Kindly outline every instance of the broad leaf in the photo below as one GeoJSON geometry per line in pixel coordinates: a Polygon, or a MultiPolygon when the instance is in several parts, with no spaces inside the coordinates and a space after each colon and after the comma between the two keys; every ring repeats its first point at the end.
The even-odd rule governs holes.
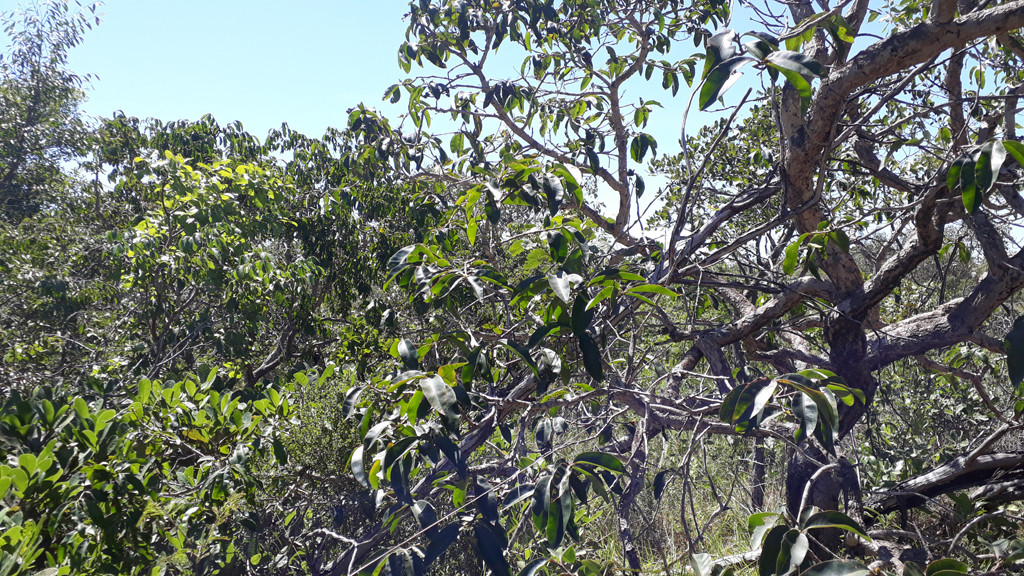
{"type": "Polygon", "coordinates": [[[704,80],[699,97],[698,104],[700,111],[708,108],[736,82],[741,76],[739,70],[752,59],[747,56],[736,56],[722,62],[711,71],[704,80]]]}
{"type": "Polygon", "coordinates": [[[417,370],[419,366],[417,349],[413,343],[407,339],[401,339],[398,343],[397,348],[400,358],[404,366],[410,370],[417,370]]]}
{"type": "Polygon", "coordinates": [[[871,541],[865,530],[856,522],[843,513],[836,511],[823,511],[812,515],[802,523],[802,527],[806,530],[825,528],[839,528],[856,534],[869,541],[871,541]]]}
{"type": "Polygon", "coordinates": [[[654,495],[655,499],[660,500],[664,492],[668,479],[669,469],[656,474],[653,484],[654,495]]]}
{"type": "Polygon", "coordinates": [[[540,569],[546,565],[549,559],[545,558],[538,558],[525,566],[518,576],[536,576],[540,569]]]}
{"type": "Polygon", "coordinates": [[[443,415],[452,418],[457,417],[458,411],[454,408],[457,400],[454,390],[438,375],[434,375],[420,380],[420,384],[422,392],[432,407],[443,415]]]}
{"type": "Polygon", "coordinates": [[[1003,140],[1002,144],[1007,153],[1014,158],[1020,167],[1024,167],[1024,145],[1020,142],[1012,140],[1003,140]]]}
{"type": "Polygon", "coordinates": [[[584,334],[579,337],[579,345],[583,360],[584,366],[588,374],[596,381],[602,381],[604,378],[603,367],[600,350],[597,344],[589,334],[584,334]]]}
{"type": "Polygon", "coordinates": [[[1003,345],[1007,356],[1006,360],[1010,382],[1015,388],[1018,394],[1024,393],[1024,359],[1024,315],[1015,320],[1011,330],[1005,337],[1003,345]]]}
{"type": "Polygon", "coordinates": [[[801,576],[868,576],[872,573],[860,562],[846,560],[834,560],[818,564],[801,573],[801,576]]]}
{"type": "Polygon", "coordinates": [[[782,553],[782,547],[783,539],[790,529],[785,525],[772,528],[765,538],[762,548],[761,556],[758,561],[758,570],[759,576],[774,576],[776,572],[776,568],[779,559],[782,553]]]}
{"type": "Polygon", "coordinates": [[[925,576],[939,576],[944,572],[955,574],[967,574],[969,567],[964,562],[949,558],[945,558],[934,561],[928,565],[925,571],[925,576]]]}
{"type": "Polygon", "coordinates": [[[751,515],[748,519],[748,531],[750,534],[750,549],[755,550],[761,548],[764,536],[769,530],[773,528],[779,517],[779,514],[771,512],[764,512],[751,515]]]}
{"type": "Polygon", "coordinates": [[[993,139],[985,143],[981,149],[975,167],[975,180],[978,194],[985,195],[995,186],[999,173],[1007,155],[1007,151],[1001,140],[993,139]]]}
{"type": "Polygon", "coordinates": [[[615,472],[623,474],[625,470],[621,461],[611,454],[600,452],[585,452],[578,455],[573,463],[574,465],[585,464],[589,464],[615,472]]]}
{"type": "Polygon", "coordinates": [[[547,279],[550,287],[557,298],[567,305],[571,303],[571,285],[567,275],[561,273],[559,274],[548,274],[547,279]]]}
{"type": "Polygon", "coordinates": [[[479,520],[474,527],[474,532],[477,542],[477,547],[485,564],[491,571],[494,576],[510,576],[510,568],[507,561],[504,556],[504,545],[499,537],[495,535],[492,527],[479,520]]]}

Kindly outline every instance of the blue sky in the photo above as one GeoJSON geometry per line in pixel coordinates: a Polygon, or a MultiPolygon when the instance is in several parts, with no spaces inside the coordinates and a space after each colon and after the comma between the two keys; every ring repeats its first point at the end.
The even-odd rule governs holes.
{"type": "MultiPolygon", "coordinates": [[[[396,118],[404,107],[380,101],[384,90],[405,75],[397,66],[396,51],[404,38],[407,1],[296,0],[286,3],[264,0],[180,0],[176,2],[106,0],[99,10],[102,20],[71,53],[71,67],[80,74],[95,74],[84,110],[94,116],[108,116],[118,109],[132,116],[158,118],[162,120],[195,119],[209,112],[222,124],[239,119],[252,134],[261,137],[284,122],[309,135],[320,135],[327,126],[342,127],[346,121],[346,110],[362,101],[396,118]]],[[[647,98],[659,99],[667,108],[654,114],[651,129],[660,142],[659,151],[671,153],[678,150],[679,125],[689,90],[684,86],[675,99],[660,90],[660,82],[652,82],[647,98]]],[[[691,110],[691,135],[708,118],[691,110]]],[[[738,101],[744,89],[737,85],[730,94],[738,101]]],[[[682,48],[687,53],[695,50],[688,41],[682,48]]]]}
{"type": "Polygon", "coordinates": [[[238,119],[257,137],[286,121],[295,129],[319,136],[327,126],[344,126],[346,109],[362,101],[382,108],[381,94],[402,75],[394,55],[404,36],[405,3],[398,0],[371,2],[348,0],[294,0],[287,2],[260,0],[179,0],[175,2],[108,0],[99,8],[103,22],[87,34],[83,43],[71,53],[71,66],[76,72],[96,74],[85,109],[88,114],[106,116],[118,109],[135,116],[171,120],[211,113],[223,124],[238,119]]]}

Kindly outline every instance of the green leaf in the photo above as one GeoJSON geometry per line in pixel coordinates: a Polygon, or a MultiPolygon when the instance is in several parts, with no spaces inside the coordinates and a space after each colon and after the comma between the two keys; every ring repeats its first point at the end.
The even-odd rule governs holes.
{"type": "Polygon", "coordinates": [[[776,572],[776,567],[782,552],[782,545],[783,539],[790,529],[786,526],[782,525],[771,529],[765,538],[758,564],[758,570],[759,576],[774,576],[776,572]]]}
{"type": "Polygon", "coordinates": [[[479,520],[474,527],[474,534],[477,541],[477,545],[480,555],[483,559],[485,564],[491,571],[494,576],[510,576],[510,568],[504,556],[504,546],[500,539],[494,534],[491,527],[479,520]]]}
{"type": "Polygon", "coordinates": [[[950,558],[936,560],[928,565],[925,572],[925,576],[938,576],[940,572],[951,572],[955,574],[967,574],[969,567],[964,563],[950,558]]]}
{"type": "Polygon", "coordinates": [[[347,419],[353,415],[360,396],[365,387],[360,386],[356,386],[347,391],[341,412],[342,418],[347,419]]]}
{"type": "Polygon", "coordinates": [[[534,496],[534,484],[520,484],[509,491],[505,496],[502,502],[502,511],[510,507],[534,496]]]}
{"type": "Polygon", "coordinates": [[[634,137],[631,142],[630,147],[630,154],[632,159],[636,162],[640,162],[642,158],[641,145],[640,138],[634,137]]]}
{"type": "Polygon", "coordinates": [[[541,396],[546,395],[549,385],[556,381],[562,371],[562,364],[560,356],[553,350],[546,348],[542,348],[537,351],[538,383],[536,391],[537,396],[541,396]]]}
{"type": "Polygon", "coordinates": [[[801,576],[869,576],[871,573],[864,565],[859,562],[847,560],[834,560],[818,564],[801,573],[801,576]]]}
{"type": "Polygon", "coordinates": [[[436,526],[433,525],[437,522],[437,515],[432,505],[427,500],[416,500],[410,507],[414,517],[421,528],[430,530],[431,532],[436,531],[436,526]]]}
{"type": "Polygon", "coordinates": [[[749,544],[752,551],[761,547],[764,536],[771,528],[773,528],[779,517],[779,513],[769,512],[751,514],[748,519],[748,531],[750,534],[750,540],[749,544]]]}
{"type": "Polygon", "coordinates": [[[1007,356],[1006,360],[1010,382],[1015,387],[1017,394],[1024,394],[1024,360],[1024,315],[1015,320],[1011,330],[1005,337],[1003,345],[1007,356]]]}
{"type": "Polygon", "coordinates": [[[85,400],[80,397],[76,397],[74,401],[74,408],[78,416],[83,420],[89,420],[91,415],[88,405],[85,400]]]}
{"type": "Polygon", "coordinates": [[[457,412],[455,406],[457,399],[454,390],[438,375],[434,375],[420,380],[421,390],[431,406],[441,414],[451,418],[457,417],[457,412]]]}
{"type": "Polygon", "coordinates": [[[621,461],[613,455],[608,453],[592,451],[579,454],[574,461],[572,465],[586,464],[590,464],[613,472],[624,473],[625,469],[621,461]]]}
{"type": "Polygon", "coordinates": [[[601,352],[597,344],[589,334],[582,334],[578,340],[585,369],[592,378],[597,381],[601,381],[604,379],[603,366],[601,356],[601,352]]]}
{"type": "Polygon", "coordinates": [[[363,460],[363,446],[359,444],[353,451],[351,459],[351,468],[356,479],[365,486],[369,486],[363,460]]]}
{"type": "Polygon", "coordinates": [[[389,557],[389,572],[390,576],[417,576],[411,554],[406,550],[399,550],[389,557]]]}
{"type": "Polygon", "coordinates": [[[597,311],[592,308],[587,308],[590,301],[586,288],[579,292],[574,300],[570,322],[573,333],[577,336],[585,334],[592,321],[597,311]]]}
{"type": "Polygon", "coordinates": [[[769,65],[781,71],[788,70],[799,74],[805,77],[819,77],[823,74],[823,69],[820,63],[803,53],[789,50],[783,50],[774,52],[768,56],[767,60],[769,65]]]}
{"type": "Polygon", "coordinates": [[[403,339],[399,341],[397,348],[400,358],[404,366],[410,370],[417,370],[419,366],[417,348],[412,342],[407,339],[403,339]]]}
{"type": "Polygon", "coordinates": [[[975,177],[976,165],[973,156],[961,156],[951,166],[947,178],[947,184],[952,192],[960,192],[965,207],[970,213],[974,213],[981,205],[981,195],[977,193],[977,189],[975,177]]]}
{"type": "Polygon", "coordinates": [[[741,76],[739,70],[752,59],[747,56],[736,56],[728,60],[722,62],[711,71],[704,80],[698,100],[699,109],[704,110],[708,108],[736,82],[741,76]]]}
{"type": "Polygon", "coordinates": [[[1003,140],[1002,143],[1007,153],[1013,157],[1020,167],[1024,167],[1024,145],[1020,142],[1012,140],[1003,140]]]}
{"type": "Polygon", "coordinates": [[[447,525],[431,537],[426,550],[424,563],[428,565],[441,556],[446,551],[449,546],[457,540],[462,526],[458,522],[447,525]]]}
{"type": "Polygon", "coordinates": [[[288,453],[283,443],[279,437],[275,437],[272,443],[273,453],[278,464],[283,466],[288,463],[288,453]]]}
{"type": "Polygon", "coordinates": [[[552,274],[547,274],[548,283],[556,297],[564,303],[568,305],[571,301],[571,285],[566,274],[560,273],[558,275],[552,274]]]}
{"type": "Polygon", "coordinates": [[[601,166],[600,159],[596,152],[591,148],[587,147],[585,151],[589,164],[589,166],[592,172],[595,173],[599,172],[601,166]]]}
{"type": "Polygon", "coordinates": [[[545,531],[547,538],[549,548],[555,548],[560,545],[564,537],[564,532],[565,520],[562,505],[562,496],[551,501],[548,508],[547,523],[545,531]]]}
{"type": "Polygon", "coordinates": [[[823,511],[812,515],[804,521],[802,527],[806,530],[825,528],[839,528],[856,534],[866,540],[870,541],[870,537],[866,533],[864,529],[856,522],[843,513],[836,511],[823,511]]]}
{"type": "Polygon", "coordinates": [[[536,576],[540,569],[547,564],[548,560],[547,558],[538,558],[525,566],[523,570],[519,574],[519,576],[536,576]]]}
{"type": "Polygon", "coordinates": [[[665,470],[655,475],[653,486],[655,500],[660,500],[664,492],[665,487],[666,487],[669,470],[665,470]]]}
{"type": "Polygon", "coordinates": [[[997,139],[991,139],[982,146],[975,168],[975,179],[977,187],[977,192],[982,195],[986,194],[995,186],[999,173],[1007,155],[1007,151],[1002,142],[997,139]]]}
{"type": "Polygon", "coordinates": [[[637,293],[651,293],[663,295],[674,298],[678,296],[678,294],[670,289],[660,285],[654,284],[645,284],[631,287],[623,292],[623,294],[635,295],[637,293]]]}
{"type": "MultiPolygon", "coordinates": [[[[947,173],[947,185],[951,192],[956,192],[960,191],[961,174],[963,170],[971,160],[971,157],[967,155],[963,155],[953,161],[947,173]]],[[[969,169],[973,170],[973,163],[969,169]]]]}
{"type": "Polygon", "coordinates": [[[755,396],[751,406],[749,418],[754,419],[758,418],[776,390],[778,386],[778,382],[772,380],[760,389],[755,396]]]}
{"type": "Polygon", "coordinates": [[[144,404],[148,402],[150,394],[152,387],[152,382],[148,379],[142,379],[138,384],[138,391],[136,397],[138,401],[144,404]]]}
{"type": "Polygon", "coordinates": [[[698,576],[709,576],[711,572],[713,564],[713,559],[711,555],[706,553],[697,553],[690,556],[690,565],[694,572],[698,576]]]}
{"type": "Polygon", "coordinates": [[[776,574],[783,576],[787,575],[794,571],[803,561],[808,550],[809,544],[807,536],[799,530],[792,529],[784,534],[780,547],[780,552],[776,564],[776,574]]]}
{"type": "MultiPolygon", "coordinates": [[[[748,383],[737,387],[726,396],[720,409],[720,416],[724,422],[734,425],[736,431],[742,433],[748,430],[752,425],[756,427],[760,408],[756,413],[754,409],[759,396],[765,389],[769,388],[768,397],[774,390],[774,381],[769,382],[768,378],[759,378],[748,383]]],[[[761,410],[767,401],[767,397],[762,397],[761,410]]]]}
{"type": "Polygon", "coordinates": [[[408,260],[413,251],[417,249],[418,245],[410,245],[402,248],[392,255],[388,262],[388,269],[393,273],[409,262],[408,260]]]}
{"type": "Polygon", "coordinates": [[[796,442],[800,442],[814,433],[817,426],[818,418],[818,409],[816,403],[806,394],[802,392],[797,392],[794,396],[792,402],[792,410],[800,425],[795,433],[795,438],[796,442]]]}
{"type": "Polygon", "coordinates": [[[840,229],[836,229],[829,234],[829,239],[837,244],[843,252],[849,253],[850,249],[850,240],[846,232],[840,229]]]}
{"type": "Polygon", "coordinates": [[[810,84],[805,77],[801,74],[788,68],[783,67],[776,63],[772,62],[767,63],[769,69],[780,71],[791,86],[796,89],[801,99],[801,108],[802,112],[806,113],[810,103],[812,95],[812,89],[810,84]]]}
{"type": "Polygon", "coordinates": [[[533,359],[528,348],[525,347],[511,339],[502,339],[497,342],[513,351],[523,359],[527,366],[533,372],[535,376],[539,376],[539,369],[536,363],[533,359]]]}
{"type": "Polygon", "coordinates": [[[704,71],[706,76],[709,69],[733,57],[736,53],[735,42],[737,38],[736,32],[731,29],[721,29],[708,38],[706,50],[707,57],[704,71]]]}
{"type": "Polygon", "coordinates": [[[558,177],[551,175],[545,175],[541,180],[542,187],[548,200],[549,211],[553,217],[557,213],[563,201],[564,195],[564,190],[561,182],[558,177]]]}
{"type": "Polygon", "coordinates": [[[788,276],[792,276],[795,271],[797,266],[801,242],[797,241],[786,246],[785,255],[782,268],[784,273],[788,276]]]}

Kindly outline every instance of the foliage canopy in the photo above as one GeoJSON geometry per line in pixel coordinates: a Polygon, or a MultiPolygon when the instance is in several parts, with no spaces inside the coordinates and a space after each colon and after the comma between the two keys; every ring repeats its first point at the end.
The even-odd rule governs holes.
{"type": "Polygon", "coordinates": [[[47,573],[580,574],[683,572],[833,575],[876,573],[946,575],[1012,569],[1024,555],[1019,504],[1024,484],[1024,338],[1020,176],[1024,163],[1016,116],[1024,79],[1024,0],[743,4],[750,31],[732,29],[741,12],[722,2],[663,0],[418,0],[411,3],[398,66],[423,73],[386,88],[383,98],[408,104],[408,114],[393,120],[362,104],[349,110],[348,126],[313,139],[282,126],[261,142],[236,124],[106,118],[86,131],[76,109],[82,82],[62,66],[87,22],[59,1],[4,19],[16,40],[4,61],[5,139],[17,148],[0,158],[3,209],[0,317],[6,404],[0,421],[1,575],[47,573]],[[669,156],[650,131],[673,99],[722,117],[697,131],[683,123],[681,154],[669,156]],[[522,63],[511,77],[494,68],[510,58],[522,63]]]}

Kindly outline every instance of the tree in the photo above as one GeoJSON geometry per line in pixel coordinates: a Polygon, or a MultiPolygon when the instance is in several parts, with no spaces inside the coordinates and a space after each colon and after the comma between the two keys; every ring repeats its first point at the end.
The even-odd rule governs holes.
{"type": "Polygon", "coordinates": [[[25,13],[5,12],[0,17],[11,43],[10,49],[0,61],[0,206],[4,220],[16,221],[40,211],[43,205],[55,200],[54,194],[65,178],[60,162],[76,158],[84,151],[87,133],[78,105],[84,97],[83,84],[89,78],[76,75],[66,67],[68,51],[80,42],[85,31],[99,21],[95,17],[95,4],[84,10],[80,3],[71,4],[62,0],[32,5],[25,13]]]}
{"type": "MultiPolygon", "coordinates": [[[[933,2],[881,7],[861,0],[816,11],[811,2],[787,3],[788,16],[756,6],[762,28],[743,35],[710,28],[729,21],[728,9],[716,3],[562,1],[432,2],[411,3],[407,39],[398,52],[401,66],[427,63],[445,72],[392,86],[384,98],[409,97],[409,117],[433,164],[404,164],[410,177],[445,183],[452,206],[431,237],[394,254],[389,283],[405,289],[413,305],[398,320],[410,336],[394,346],[396,367],[349,396],[362,420],[363,443],[351,454],[354,476],[389,502],[384,527],[410,519],[409,537],[388,538],[387,530],[373,525],[325,572],[346,574],[388,565],[393,573],[433,562],[458,534],[471,539],[490,572],[505,575],[517,561],[529,575],[548,563],[583,574],[598,573],[594,560],[560,555],[569,540],[582,549],[593,544],[584,533],[591,491],[610,492],[625,563],[632,572],[644,571],[645,559],[631,526],[653,471],[649,448],[658,436],[684,431],[692,446],[718,435],[747,435],[783,444],[788,454],[785,518],[759,515],[762,574],[802,569],[840,543],[829,527],[866,534],[853,507],[837,513],[842,490],[851,498],[864,490],[841,453],[863,463],[891,457],[855,440],[879,434],[872,427],[904,410],[879,404],[879,390],[911,396],[916,375],[937,373],[984,412],[956,466],[902,484],[931,496],[1000,480],[1005,498],[1022,482],[1014,456],[982,456],[1019,423],[1021,325],[1016,323],[1024,255],[1011,228],[1024,211],[1013,185],[1024,158],[1016,132],[1024,3],[933,2]],[[724,98],[734,113],[686,143],[684,155],[663,165],[674,174],[662,223],[671,233],[663,244],[632,232],[632,208],[645,190],[638,166],[658,144],[643,129],[657,105],[622,103],[625,84],[657,73],[668,92],[688,82],[701,109],[724,98]],[[736,105],[727,91],[746,64],[765,75],[765,91],[736,105]],[[523,55],[521,76],[504,79],[486,73],[500,47],[523,55]],[[449,115],[457,126],[445,143],[419,136],[438,115],[449,115]],[[669,62],[668,49],[689,35],[704,43],[704,53],[669,62]],[[588,201],[584,189],[609,188],[619,200],[607,216],[588,201]]],[[[922,505],[897,487],[874,503],[880,513],[922,505]]],[[[710,570],[697,535],[687,546],[701,574],[710,570]]],[[[652,475],[656,498],[670,479],[687,465],[652,475]]],[[[952,550],[963,536],[949,534],[952,550]]]]}

